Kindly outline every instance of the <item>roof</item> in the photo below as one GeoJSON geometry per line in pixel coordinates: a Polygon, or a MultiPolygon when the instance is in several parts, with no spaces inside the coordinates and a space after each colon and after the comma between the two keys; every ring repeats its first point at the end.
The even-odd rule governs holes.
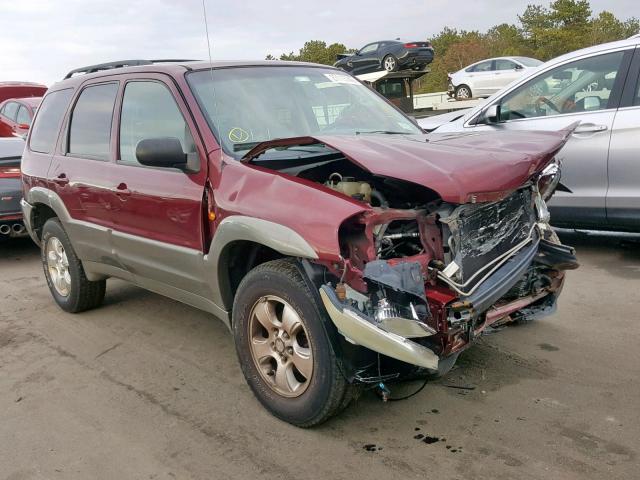
{"type": "Polygon", "coordinates": [[[296,66],[319,67],[331,69],[336,69],[332,66],[303,62],[272,60],[226,60],[209,62],[203,61],[161,61],[161,63],[153,63],[153,61],[135,60],[128,60],[96,65],[88,67],[84,67],[73,70],[67,74],[67,78],[55,84],[55,87],[59,87],[79,84],[89,79],[98,78],[111,75],[148,72],[163,73],[171,75],[181,75],[186,71],[192,70],[196,71],[200,70],[255,66],[286,67],[296,66]],[[99,71],[79,75],[69,76],[75,73],[104,65],[125,63],[126,62],[141,62],[139,63],[121,67],[104,69],[99,71]]]}
{"type": "Polygon", "coordinates": [[[566,54],[554,58],[543,64],[546,66],[561,62],[568,59],[577,58],[583,55],[617,49],[636,45],[640,45],[640,35],[635,35],[630,38],[618,41],[601,44],[570,52],[566,54]]]}
{"type": "Polygon", "coordinates": [[[0,87],[37,87],[48,88],[44,85],[37,83],[33,82],[13,81],[0,81],[0,87]]]}
{"type": "Polygon", "coordinates": [[[43,97],[26,97],[22,98],[16,98],[11,100],[13,100],[21,102],[28,105],[33,108],[37,107],[41,102],[43,97]]]}

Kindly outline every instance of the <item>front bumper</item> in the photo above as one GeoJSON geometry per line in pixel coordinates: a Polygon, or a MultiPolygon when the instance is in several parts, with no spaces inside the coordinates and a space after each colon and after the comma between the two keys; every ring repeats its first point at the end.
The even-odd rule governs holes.
{"type": "Polygon", "coordinates": [[[438,370],[439,357],[430,349],[394,333],[385,331],[374,325],[373,320],[362,313],[342,304],[336,295],[334,290],[325,285],[320,288],[320,295],[328,314],[340,333],[350,342],[365,347],[389,357],[432,370],[438,370]]]}
{"type": "MultiPolygon", "coordinates": [[[[531,242],[520,249],[483,281],[473,293],[467,296],[461,295],[444,306],[438,323],[445,326],[431,337],[442,341],[441,348],[433,349],[392,331],[386,331],[380,323],[358,310],[340,301],[334,289],[327,285],[320,287],[320,295],[330,318],[338,330],[350,343],[362,346],[389,357],[414,365],[432,370],[437,370],[440,359],[464,349],[489,326],[498,322],[510,321],[513,313],[528,311],[527,317],[547,315],[554,311],[557,297],[561,290],[564,279],[563,270],[577,268],[577,262],[572,248],[541,238],[536,232],[531,242]],[[517,298],[510,298],[508,294],[522,279],[534,263],[557,273],[552,283],[544,288],[517,298]],[[457,314],[462,314],[463,321],[454,324],[451,320],[457,314]]],[[[432,293],[427,285],[426,293],[428,300],[432,293]]],[[[431,347],[439,342],[426,341],[431,347]]],[[[423,338],[433,335],[428,333],[423,338]]]]}

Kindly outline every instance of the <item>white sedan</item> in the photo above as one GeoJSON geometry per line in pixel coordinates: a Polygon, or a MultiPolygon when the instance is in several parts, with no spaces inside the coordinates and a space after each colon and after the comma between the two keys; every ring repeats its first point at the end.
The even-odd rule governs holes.
{"type": "Polygon", "coordinates": [[[448,77],[448,95],[459,100],[465,100],[475,97],[487,97],[495,93],[515,80],[537,68],[543,62],[532,58],[515,56],[517,57],[501,57],[484,60],[468,66],[454,73],[450,73],[448,77]]]}

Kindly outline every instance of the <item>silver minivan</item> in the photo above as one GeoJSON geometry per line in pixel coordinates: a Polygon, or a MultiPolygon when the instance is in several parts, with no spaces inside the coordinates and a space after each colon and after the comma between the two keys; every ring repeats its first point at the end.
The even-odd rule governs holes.
{"type": "Polygon", "coordinates": [[[575,122],[580,122],[561,153],[562,169],[562,184],[570,191],[558,191],[550,202],[553,223],[561,227],[640,231],[640,38],[636,36],[626,40],[600,45],[570,53],[547,62],[531,74],[516,81],[491,97],[484,103],[468,111],[426,118],[419,122],[424,129],[435,133],[462,132],[480,134],[485,131],[516,130],[560,130],[575,122]]]}

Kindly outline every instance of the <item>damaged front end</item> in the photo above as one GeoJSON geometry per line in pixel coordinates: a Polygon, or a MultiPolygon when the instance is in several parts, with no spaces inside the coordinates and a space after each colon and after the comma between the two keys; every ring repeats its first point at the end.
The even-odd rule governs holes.
{"type": "Polygon", "coordinates": [[[548,214],[537,184],[529,183],[497,200],[459,205],[435,201],[416,209],[404,210],[377,207],[346,222],[340,231],[344,268],[335,284],[329,282],[321,286],[320,294],[328,313],[340,333],[350,342],[403,362],[437,372],[442,359],[461,351],[488,327],[519,320],[527,320],[553,312],[564,278],[563,271],[578,267],[573,249],[561,245],[548,223],[548,214]]]}
{"type": "Polygon", "coordinates": [[[515,321],[526,320],[552,313],[563,284],[565,270],[578,267],[573,249],[562,245],[551,228],[545,202],[559,183],[559,166],[554,159],[570,134],[572,128],[556,133],[520,133],[457,137],[434,141],[420,137],[397,138],[303,137],[266,142],[253,148],[243,159],[259,168],[278,171],[300,182],[361,207],[360,211],[341,221],[337,234],[339,251],[312,261],[316,273],[311,278],[335,327],[347,343],[364,355],[352,361],[351,380],[365,382],[383,378],[384,362],[391,363],[390,378],[397,378],[403,371],[421,369],[444,375],[458,354],[488,327],[515,321]],[[388,158],[401,153],[405,156],[394,165],[388,158]]]}

